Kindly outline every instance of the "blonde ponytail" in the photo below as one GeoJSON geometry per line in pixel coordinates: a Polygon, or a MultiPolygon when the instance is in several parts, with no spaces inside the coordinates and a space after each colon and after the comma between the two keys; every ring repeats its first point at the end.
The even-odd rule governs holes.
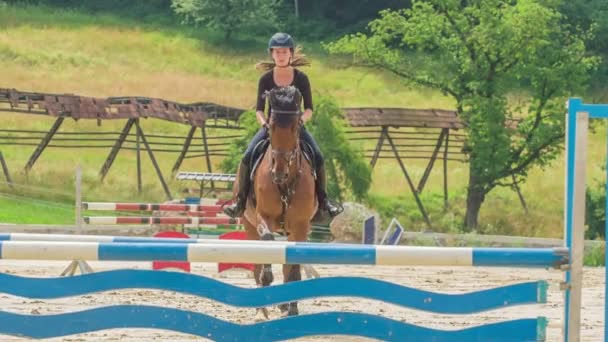
{"type": "MultiPolygon", "coordinates": [[[[290,66],[296,67],[305,66],[310,66],[311,64],[310,60],[305,55],[301,53],[302,47],[300,46],[296,46],[292,57],[290,62],[290,66]]],[[[274,68],[275,64],[273,60],[269,61],[261,61],[255,64],[255,69],[262,71],[268,71],[274,68]]]]}

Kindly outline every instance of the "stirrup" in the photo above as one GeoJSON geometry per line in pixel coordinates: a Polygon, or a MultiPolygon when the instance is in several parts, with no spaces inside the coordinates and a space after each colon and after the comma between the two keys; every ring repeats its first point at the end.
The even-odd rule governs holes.
{"type": "Polygon", "coordinates": [[[224,213],[232,218],[237,218],[241,217],[244,213],[246,208],[246,203],[245,203],[241,205],[241,201],[237,199],[236,203],[233,204],[222,209],[224,213]]]}
{"type": "Polygon", "coordinates": [[[334,217],[338,215],[344,211],[344,208],[340,205],[335,205],[329,201],[330,200],[326,198],[323,203],[322,209],[323,208],[331,217],[334,217]],[[329,209],[334,209],[332,210],[329,209]]]}

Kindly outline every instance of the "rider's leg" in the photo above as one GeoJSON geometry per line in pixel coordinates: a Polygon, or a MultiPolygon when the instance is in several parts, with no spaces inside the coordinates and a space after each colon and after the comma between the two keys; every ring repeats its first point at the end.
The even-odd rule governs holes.
{"type": "Polygon", "coordinates": [[[315,160],[316,172],[316,191],[320,209],[325,210],[333,217],[341,213],[342,209],[333,205],[328,199],[326,189],[326,177],[324,165],[324,159],[318,145],[314,139],[306,129],[302,127],[300,138],[311,146],[313,150],[315,160]]]}
{"type": "Polygon", "coordinates": [[[243,157],[240,163],[238,174],[238,187],[239,185],[238,194],[235,203],[224,208],[224,213],[233,218],[241,217],[245,211],[247,198],[250,186],[250,166],[252,153],[256,145],[261,141],[267,138],[267,132],[265,128],[261,128],[256,134],[249,144],[243,157]]]}

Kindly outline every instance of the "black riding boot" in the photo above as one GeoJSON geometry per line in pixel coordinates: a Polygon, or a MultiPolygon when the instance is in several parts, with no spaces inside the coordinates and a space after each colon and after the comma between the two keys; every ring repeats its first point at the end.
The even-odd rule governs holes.
{"type": "Polygon", "coordinates": [[[243,161],[240,164],[238,175],[238,182],[239,188],[237,197],[235,203],[231,205],[224,208],[223,210],[225,214],[233,218],[237,218],[242,217],[246,208],[247,197],[249,192],[250,182],[249,167],[243,161]]]}
{"type": "Polygon", "coordinates": [[[343,208],[335,206],[331,203],[327,197],[326,188],[326,177],[325,170],[324,166],[318,166],[317,169],[316,187],[318,200],[319,204],[319,209],[327,211],[331,217],[334,217],[342,212],[343,208]]]}

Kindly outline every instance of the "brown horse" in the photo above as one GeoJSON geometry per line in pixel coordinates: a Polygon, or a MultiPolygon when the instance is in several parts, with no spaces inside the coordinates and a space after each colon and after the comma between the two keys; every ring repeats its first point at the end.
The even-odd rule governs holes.
{"type": "MultiPolygon", "coordinates": [[[[273,232],[285,232],[289,241],[306,241],[311,227],[311,221],[318,207],[313,171],[311,165],[304,159],[300,144],[300,132],[302,126],[300,106],[301,94],[294,86],[274,88],[267,94],[271,109],[270,121],[267,128],[270,144],[254,173],[252,186],[256,204],[249,196],[242,221],[249,240],[274,240],[273,232]]],[[[254,274],[257,286],[268,286],[273,282],[272,265],[259,265],[255,265],[254,274]]],[[[284,282],[299,281],[301,277],[300,265],[283,265],[284,282]]],[[[278,305],[283,315],[298,315],[297,302],[278,305]]],[[[257,311],[257,320],[268,319],[268,310],[260,307],[257,311]]],[[[234,184],[235,195],[239,184],[234,184]]]]}

